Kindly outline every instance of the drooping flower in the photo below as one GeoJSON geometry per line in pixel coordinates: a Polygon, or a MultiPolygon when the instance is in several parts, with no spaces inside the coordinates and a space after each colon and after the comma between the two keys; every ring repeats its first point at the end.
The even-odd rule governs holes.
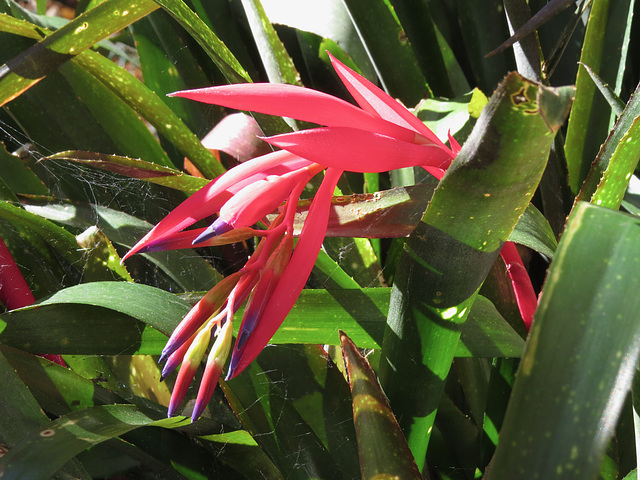
{"type": "Polygon", "coordinates": [[[166,360],[163,377],[182,364],[169,409],[170,416],[181,402],[214,331],[216,338],[209,357],[192,418],[197,419],[210,399],[230,349],[232,316],[247,301],[237,340],[233,348],[227,378],[232,378],[248,366],[273,336],[293,306],[304,286],[315,262],[326,232],[332,195],[343,171],[364,172],[381,172],[411,166],[421,166],[440,179],[461,148],[451,136],[449,148],[416,117],[399,103],[374,85],[332,57],[333,66],[359,107],[333,96],[298,86],[278,84],[246,84],[221,86],[178,92],[173,95],[232,108],[288,117],[321,125],[317,128],[265,138],[266,142],[282,149],[241,163],[216,179],[187,199],[152,229],[124,258],[140,252],[228,243],[254,236],[262,237],[255,251],[242,269],[216,285],[189,313],[171,336],[160,358],[166,360]],[[324,178],[312,201],[297,243],[293,249],[293,220],[299,198],[311,178],[324,171],[324,178]],[[207,229],[184,230],[198,221],[215,214],[217,218],[207,229]],[[270,224],[265,217],[279,207],[281,214],[270,224]],[[262,221],[267,229],[257,231],[250,226],[262,221]]]}

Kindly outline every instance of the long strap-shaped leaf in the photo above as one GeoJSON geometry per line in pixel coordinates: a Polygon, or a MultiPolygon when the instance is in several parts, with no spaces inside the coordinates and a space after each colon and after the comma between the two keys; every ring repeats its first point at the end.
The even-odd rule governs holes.
{"type": "Polygon", "coordinates": [[[639,289],[640,237],[639,220],[635,217],[581,202],[573,211],[544,285],[536,317],[520,367],[500,434],[500,441],[487,475],[486,480],[525,478],[556,479],[595,479],[632,381],[640,352],[639,289]]]}
{"type": "Polygon", "coordinates": [[[88,11],[46,37],[19,56],[13,59],[0,68],[0,104],[4,104],[17,96],[32,86],[58,67],[101,40],[129,25],[145,15],[159,8],[158,4],[150,0],[145,0],[137,2],[130,2],[126,0],[109,0],[88,11]]]}
{"type": "Polygon", "coordinates": [[[392,294],[380,373],[383,386],[419,466],[423,464],[436,410],[460,335],[460,327],[466,320],[479,288],[510,233],[527,206],[543,172],[554,135],[566,116],[572,92],[570,88],[550,89],[531,82],[514,73],[509,75],[499,86],[460,153],[439,185],[425,214],[415,231],[410,237],[401,258],[392,294]]]}

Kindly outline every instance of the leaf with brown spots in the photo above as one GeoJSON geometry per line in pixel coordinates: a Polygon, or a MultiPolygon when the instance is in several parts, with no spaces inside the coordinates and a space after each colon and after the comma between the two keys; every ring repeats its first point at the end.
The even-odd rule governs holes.
{"type": "Polygon", "coordinates": [[[361,354],[353,342],[344,332],[340,331],[340,339],[352,393],[354,418],[362,476],[363,479],[399,479],[422,478],[403,434],[369,363],[361,354]]]}

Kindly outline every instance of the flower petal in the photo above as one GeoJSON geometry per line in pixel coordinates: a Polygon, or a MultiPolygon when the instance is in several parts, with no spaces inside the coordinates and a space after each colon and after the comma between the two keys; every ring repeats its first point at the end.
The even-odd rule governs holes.
{"type": "Polygon", "coordinates": [[[260,277],[247,302],[239,332],[237,337],[236,348],[240,349],[246,340],[253,331],[267,304],[274,293],[285,270],[289,262],[293,248],[293,236],[287,235],[280,242],[267,261],[261,272],[260,277]]]}
{"type": "MultiPolygon", "coordinates": [[[[139,249],[136,253],[141,253],[163,251],[192,248],[194,245],[194,240],[204,233],[206,227],[173,233],[164,236],[159,240],[154,241],[139,249]]],[[[224,234],[216,236],[196,245],[198,247],[217,246],[240,242],[244,241],[261,233],[262,232],[251,228],[238,228],[224,234]]]]}
{"type": "Polygon", "coordinates": [[[228,356],[233,336],[233,331],[231,327],[231,321],[227,320],[225,324],[217,331],[217,337],[212,347],[208,357],[207,362],[192,414],[192,422],[195,422],[200,416],[209,402],[212,396],[219,379],[222,369],[228,356]]]}
{"type": "Polygon", "coordinates": [[[206,217],[218,212],[227,200],[244,187],[269,175],[280,175],[309,165],[311,162],[305,159],[297,157],[288,152],[278,151],[248,161],[238,165],[196,192],[172,211],[149,232],[123,257],[123,261],[144,248],[162,239],[166,236],[179,231],[206,217]]]}
{"type": "MultiPolygon", "coordinates": [[[[352,126],[393,136],[408,142],[423,143],[428,140],[421,135],[416,135],[417,131],[413,128],[408,128],[386,120],[363,110],[339,98],[311,89],[293,85],[266,83],[247,83],[203,88],[176,92],[170,95],[241,110],[245,110],[274,115],[288,117],[321,125],[336,126],[352,126]]],[[[442,144],[428,128],[424,127],[433,137],[437,143],[442,144]]]]}
{"type": "Polygon", "coordinates": [[[313,163],[311,166],[279,176],[273,175],[253,183],[234,195],[220,210],[220,218],[227,222],[235,228],[247,227],[254,224],[281,205],[297,184],[306,185],[313,176],[326,167],[313,163]]]}
{"type": "Polygon", "coordinates": [[[240,348],[235,347],[232,356],[228,373],[227,379],[233,378],[251,363],[260,352],[280,326],[293,306],[304,286],[312,269],[323,241],[327,226],[332,195],[342,173],[340,169],[330,168],[326,171],[325,177],[313,200],[298,243],[273,295],[266,306],[254,329],[240,348]]]}
{"type": "Polygon", "coordinates": [[[452,156],[449,149],[431,145],[420,145],[401,141],[391,137],[355,128],[345,127],[323,127],[270,137],[264,139],[271,144],[325,166],[356,172],[380,172],[413,166],[430,166],[445,169],[451,164],[452,156]]]}
{"type": "Polygon", "coordinates": [[[339,61],[329,53],[332,64],[337,73],[349,91],[356,101],[363,109],[399,126],[413,130],[425,137],[435,144],[444,147],[444,145],[433,132],[401,104],[371,82],[346,66],[339,61]]]}
{"type": "Polygon", "coordinates": [[[229,294],[241,279],[243,273],[237,272],[219,281],[209,292],[207,292],[203,297],[187,314],[172,333],[163,350],[159,362],[161,362],[170,355],[189,339],[213,314],[221,308],[229,294]]]}

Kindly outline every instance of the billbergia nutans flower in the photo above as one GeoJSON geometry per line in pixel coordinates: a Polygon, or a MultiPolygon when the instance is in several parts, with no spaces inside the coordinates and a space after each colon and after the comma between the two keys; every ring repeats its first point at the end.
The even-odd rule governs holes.
{"type": "Polygon", "coordinates": [[[243,268],[220,282],[198,302],[172,334],[162,354],[161,361],[166,361],[163,377],[182,364],[169,409],[171,416],[181,402],[212,336],[216,337],[208,359],[192,418],[197,419],[210,399],[228,353],[232,351],[227,378],[232,378],[246,368],[269,341],[293,306],[304,286],[315,262],[326,232],[332,196],[342,172],[382,172],[405,167],[421,166],[440,179],[461,148],[451,136],[449,148],[416,117],[399,103],[370,82],[333,58],[332,65],[360,108],[333,96],[298,86],[278,84],[245,84],[214,87],[178,92],[172,95],[231,108],[288,117],[317,124],[321,127],[264,138],[266,142],[282,149],[239,164],[191,196],[151,230],[125,257],[141,252],[229,243],[255,236],[261,237],[260,243],[243,268]],[[298,200],[305,187],[314,176],[325,175],[312,201],[297,244],[293,246],[293,223],[298,200]],[[231,324],[234,314],[246,300],[247,304],[236,342],[232,350],[231,324]],[[183,230],[198,221],[215,214],[217,218],[207,229],[183,230]],[[276,210],[280,213],[274,221],[268,223],[266,216],[276,210]],[[259,221],[268,226],[263,231],[250,228],[259,221]]]}

